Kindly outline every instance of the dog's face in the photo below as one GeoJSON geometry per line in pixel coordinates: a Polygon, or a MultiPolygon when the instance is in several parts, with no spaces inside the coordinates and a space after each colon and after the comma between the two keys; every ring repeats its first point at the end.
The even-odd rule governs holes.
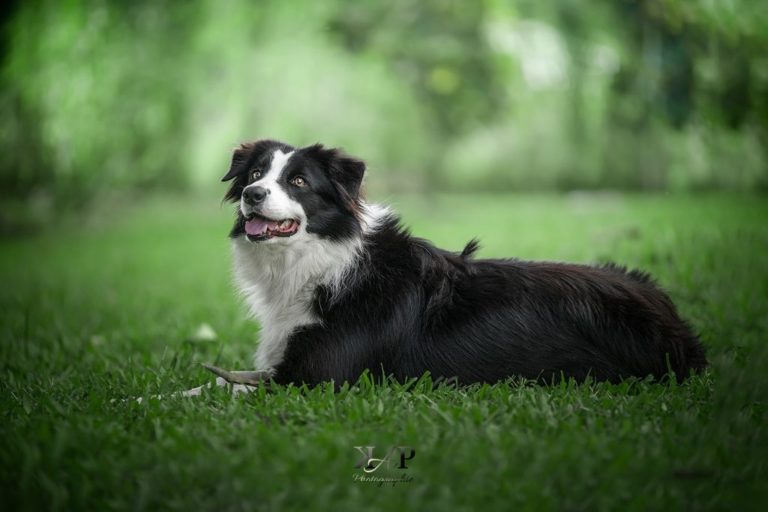
{"type": "Polygon", "coordinates": [[[233,181],[224,199],[239,203],[236,221],[230,234],[232,238],[244,238],[253,243],[282,244],[294,243],[302,239],[316,237],[338,241],[352,237],[360,233],[359,210],[360,188],[365,168],[364,162],[345,155],[338,150],[325,148],[319,144],[299,149],[271,139],[241,145],[234,153],[229,171],[221,181],[233,181]]]}

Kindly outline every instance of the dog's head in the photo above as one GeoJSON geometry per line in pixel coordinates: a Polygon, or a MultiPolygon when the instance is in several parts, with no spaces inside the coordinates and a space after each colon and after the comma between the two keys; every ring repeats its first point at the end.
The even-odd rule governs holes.
{"type": "Polygon", "coordinates": [[[239,204],[235,224],[230,234],[232,238],[244,238],[252,242],[275,244],[288,244],[311,236],[338,241],[355,236],[360,233],[360,188],[366,165],[362,161],[348,156],[336,149],[328,149],[319,144],[299,149],[274,140],[262,140],[242,145],[234,151],[229,171],[221,181],[233,181],[224,199],[239,204]]]}

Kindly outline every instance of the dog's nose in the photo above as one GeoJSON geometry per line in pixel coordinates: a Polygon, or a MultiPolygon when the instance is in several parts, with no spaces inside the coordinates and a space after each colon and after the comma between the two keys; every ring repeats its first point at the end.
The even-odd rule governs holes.
{"type": "Polygon", "coordinates": [[[249,187],[245,188],[242,194],[244,201],[248,204],[255,205],[263,201],[269,192],[266,188],[258,186],[254,187],[249,187]]]}

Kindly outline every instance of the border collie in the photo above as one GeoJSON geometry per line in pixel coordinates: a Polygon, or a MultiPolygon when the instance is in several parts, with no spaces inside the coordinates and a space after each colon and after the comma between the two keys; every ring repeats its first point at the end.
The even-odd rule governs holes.
{"type": "Polygon", "coordinates": [[[208,366],[219,377],[218,384],[254,385],[267,378],[281,384],[353,383],[367,369],[374,377],[391,376],[400,381],[430,373],[434,379],[451,379],[462,384],[497,381],[516,376],[549,384],[560,379],[619,381],[630,376],[661,379],[672,372],[678,382],[707,365],[704,348],[669,298],[647,274],[613,265],[592,266],[511,259],[473,259],[478,243],[472,239],[460,253],[449,252],[411,235],[389,209],[363,201],[360,190],[365,170],[364,162],[318,144],[300,149],[274,140],[262,140],[236,148],[224,181],[232,181],[224,199],[239,204],[232,233],[236,284],[261,327],[254,372],[231,372],[208,366]]]}

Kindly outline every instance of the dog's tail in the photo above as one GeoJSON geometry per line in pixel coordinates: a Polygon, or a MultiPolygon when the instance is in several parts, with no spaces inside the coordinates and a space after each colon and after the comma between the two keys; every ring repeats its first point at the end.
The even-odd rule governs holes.
{"type": "Polygon", "coordinates": [[[479,241],[475,238],[472,238],[466,245],[460,254],[461,259],[466,260],[471,259],[480,247],[479,241]]]}

